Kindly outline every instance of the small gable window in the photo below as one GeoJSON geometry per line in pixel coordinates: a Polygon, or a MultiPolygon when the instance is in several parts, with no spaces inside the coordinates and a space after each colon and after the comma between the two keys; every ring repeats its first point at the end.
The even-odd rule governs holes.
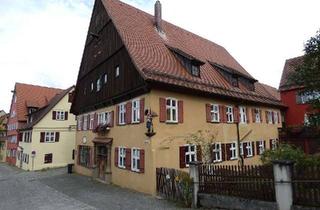
{"type": "Polygon", "coordinates": [[[103,76],[104,80],[104,84],[107,84],[107,79],[108,81],[107,74],[104,74],[104,78],[103,76]]]}
{"type": "Polygon", "coordinates": [[[118,77],[120,76],[120,67],[118,66],[116,66],[115,71],[115,76],[118,77]]]}
{"type": "Polygon", "coordinates": [[[97,82],[96,86],[97,84],[96,88],[97,86],[97,90],[95,91],[99,92],[101,89],[101,82],[100,78],[98,78],[96,84],[97,82]]]}
{"type": "Polygon", "coordinates": [[[200,75],[200,66],[192,65],[191,72],[192,75],[195,76],[199,77],[200,75]]]}

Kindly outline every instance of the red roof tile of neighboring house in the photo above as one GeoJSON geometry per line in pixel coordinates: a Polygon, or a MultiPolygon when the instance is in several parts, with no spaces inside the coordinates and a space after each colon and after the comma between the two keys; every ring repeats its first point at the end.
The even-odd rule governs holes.
{"type": "Polygon", "coordinates": [[[117,0],[102,0],[108,14],[111,18],[140,74],[148,81],[154,81],[169,84],[186,88],[190,88],[209,93],[229,97],[234,97],[250,101],[278,105],[282,105],[280,101],[273,97],[262,88],[262,85],[256,82],[256,91],[250,91],[241,85],[240,88],[234,87],[229,83],[226,80],[210,63],[215,63],[227,67],[252,80],[254,79],[229,53],[226,49],[221,46],[201,37],[163,20],[162,21],[163,35],[160,36],[154,25],[154,17],[151,15],[117,0]],[[201,67],[200,77],[195,77],[189,74],[181,63],[176,58],[169,48],[178,49],[204,63],[201,67]]]}
{"type": "Polygon", "coordinates": [[[62,91],[54,96],[47,104],[35,112],[31,114],[33,118],[32,122],[27,123],[22,129],[26,130],[29,129],[30,129],[35,125],[52,110],[55,106],[57,104],[75,87],[73,86],[72,86],[67,89],[62,91]]]}
{"type": "Polygon", "coordinates": [[[27,107],[36,107],[40,108],[44,106],[57,94],[58,94],[64,90],[54,88],[44,87],[32,85],[28,84],[16,83],[15,87],[16,97],[17,98],[16,105],[16,112],[18,120],[19,121],[26,121],[27,119],[26,115],[28,114],[27,111],[28,113],[27,107]]]}
{"type": "Polygon", "coordinates": [[[303,63],[303,56],[298,56],[300,57],[297,57],[289,59],[286,60],[284,68],[282,74],[279,88],[280,90],[284,90],[294,88],[296,88],[297,87],[293,84],[292,83],[290,84],[289,78],[292,73],[294,72],[297,67],[303,63]]]}
{"type": "Polygon", "coordinates": [[[279,100],[281,100],[280,95],[280,94],[279,90],[271,86],[264,84],[261,83],[263,87],[267,92],[268,93],[273,97],[279,100]]]}

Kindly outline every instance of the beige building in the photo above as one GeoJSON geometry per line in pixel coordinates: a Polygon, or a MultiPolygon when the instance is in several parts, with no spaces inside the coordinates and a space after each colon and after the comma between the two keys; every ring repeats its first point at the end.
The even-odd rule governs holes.
{"type": "Polygon", "coordinates": [[[103,182],[111,183],[154,195],[156,191],[156,168],[161,167],[173,168],[187,171],[189,162],[207,159],[216,164],[260,164],[260,154],[266,150],[277,146],[278,128],[281,127],[280,110],[283,106],[279,100],[267,91],[266,87],[255,79],[222,47],[165,21],[161,21],[161,5],[157,0],[155,17],[117,0],[96,0],[81,64],[71,110],[77,117],[76,150],[76,172],[84,175],[91,176],[103,182]],[[212,142],[205,138],[210,147],[209,153],[205,153],[201,143],[187,141],[186,136],[200,132],[206,133],[207,129],[213,135],[212,142]]]}
{"type": "Polygon", "coordinates": [[[0,162],[5,162],[6,160],[6,149],[7,131],[7,123],[9,115],[10,114],[6,114],[3,110],[0,110],[0,162]]]}
{"type": "Polygon", "coordinates": [[[74,163],[75,132],[75,116],[69,112],[71,104],[69,98],[69,94],[73,91],[74,87],[71,87],[58,94],[49,101],[47,105],[37,110],[33,110],[31,114],[28,115],[28,121],[25,127],[21,130],[23,135],[20,135],[16,166],[26,170],[39,170],[47,168],[60,167],[66,166],[68,164],[74,163]]]}

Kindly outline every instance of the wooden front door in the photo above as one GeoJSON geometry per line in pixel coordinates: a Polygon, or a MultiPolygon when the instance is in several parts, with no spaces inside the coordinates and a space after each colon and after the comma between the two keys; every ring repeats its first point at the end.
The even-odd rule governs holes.
{"type": "Polygon", "coordinates": [[[107,161],[107,147],[105,146],[98,146],[97,149],[97,160],[98,174],[98,178],[102,180],[105,180],[106,167],[107,161]]]}

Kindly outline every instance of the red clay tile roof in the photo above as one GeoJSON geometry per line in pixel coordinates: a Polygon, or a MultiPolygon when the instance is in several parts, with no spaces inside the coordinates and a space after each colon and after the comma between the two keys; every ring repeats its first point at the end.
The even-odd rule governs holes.
{"type": "Polygon", "coordinates": [[[149,81],[153,81],[195,89],[209,93],[238,98],[251,101],[276,105],[282,105],[280,101],[273,97],[264,90],[259,83],[255,84],[257,91],[250,91],[244,87],[237,88],[232,86],[210,63],[211,62],[236,70],[239,74],[244,75],[248,78],[254,79],[228,52],[225,48],[168,22],[162,20],[163,35],[160,36],[154,25],[154,17],[151,15],[131,6],[116,0],[102,0],[108,14],[112,20],[138,70],[145,79],[149,81]],[[200,67],[200,77],[195,77],[189,74],[188,72],[176,58],[169,48],[176,48],[193,57],[206,63],[200,67]]]}
{"type": "Polygon", "coordinates": [[[293,88],[297,87],[295,86],[288,81],[290,75],[294,72],[297,67],[303,63],[303,56],[298,56],[300,57],[297,57],[289,59],[286,60],[284,68],[282,74],[279,88],[280,90],[284,90],[293,88]]]}
{"type": "Polygon", "coordinates": [[[57,94],[58,94],[64,90],[54,88],[44,87],[32,85],[28,84],[16,83],[15,88],[17,100],[16,103],[16,110],[18,121],[26,121],[27,119],[26,115],[28,114],[27,111],[27,106],[37,106],[40,108],[47,105],[48,101],[49,101],[57,94]]]}
{"type": "Polygon", "coordinates": [[[74,90],[74,86],[72,86],[67,89],[57,94],[44,106],[32,114],[32,118],[33,118],[32,122],[26,124],[22,129],[22,130],[26,130],[30,129],[35,125],[53,109],[56,104],[60,102],[73,88],[74,90]]]}
{"type": "Polygon", "coordinates": [[[261,84],[266,91],[268,93],[273,97],[279,100],[281,100],[280,95],[280,94],[279,90],[273,87],[266,84],[261,83],[261,84]]]}

